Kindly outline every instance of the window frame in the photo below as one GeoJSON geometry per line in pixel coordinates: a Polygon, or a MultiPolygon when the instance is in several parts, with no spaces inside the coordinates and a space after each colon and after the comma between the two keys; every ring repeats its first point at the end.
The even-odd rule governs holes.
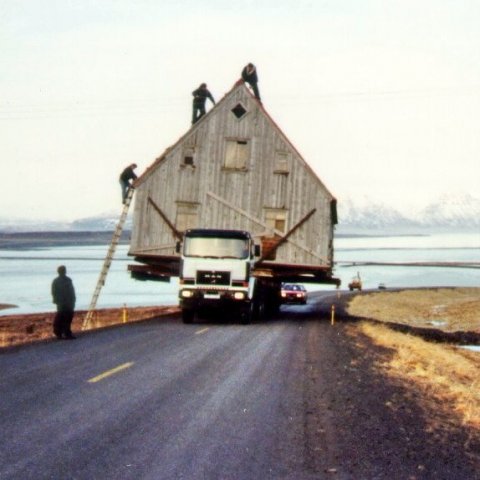
{"type": "Polygon", "coordinates": [[[175,226],[178,231],[183,232],[189,229],[198,228],[199,212],[199,204],[196,202],[180,201],[176,201],[176,207],[175,226]]]}
{"type": "Polygon", "coordinates": [[[288,210],[284,208],[276,208],[264,207],[264,222],[268,229],[274,233],[275,231],[285,233],[288,231],[287,228],[288,210]],[[283,222],[282,228],[278,228],[279,226],[277,222],[279,221],[283,222]]]}
{"type": "Polygon", "coordinates": [[[228,171],[247,171],[250,163],[251,149],[251,142],[249,138],[231,137],[227,137],[225,140],[225,146],[223,168],[228,171]]]}
{"type": "Polygon", "coordinates": [[[274,158],[274,173],[283,174],[289,174],[291,167],[291,156],[289,152],[284,150],[276,150],[274,158]]]}

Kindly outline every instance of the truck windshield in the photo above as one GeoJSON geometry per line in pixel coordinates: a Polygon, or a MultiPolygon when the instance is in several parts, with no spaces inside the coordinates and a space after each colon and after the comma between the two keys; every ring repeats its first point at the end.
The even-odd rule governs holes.
{"type": "Polygon", "coordinates": [[[184,244],[184,256],[189,257],[228,258],[236,258],[241,259],[248,258],[249,254],[249,242],[247,239],[231,238],[222,238],[210,237],[206,238],[198,237],[186,237],[184,244]]]}

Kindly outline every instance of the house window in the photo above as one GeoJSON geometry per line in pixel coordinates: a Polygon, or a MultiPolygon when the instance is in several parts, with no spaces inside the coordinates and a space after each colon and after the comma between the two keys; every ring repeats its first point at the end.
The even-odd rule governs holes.
{"type": "Polygon", "coordinates": [[[182,166],[195,166],[194,163],[194,147],[188,146],[183,148],[183,153],[182,166]]]}
{"type": "Polygon", "coordinates": [[[289,171],[289,155],[287,152],[281,151],[277,151],[275,152],[275,156],[274,171],[277,173],[288,173],[289,171]]]}
{"type": "Polygon", "coordinates": [[[265,222],[266,226],[270,229],[275,230],[282,232],[286,232],[286,219],[287,213],[285,209],[265,209],[265,222]]]}
{"type": "Polygon", "coordinates": [[[241,103],[239,103],[231,110],[237,119],[241,119],[247,112],[247,111],[243,106],[241,103]]]}
{"type": "Polygon", "coordinates": [[[226,143],[225,158],[225,162],[224,167],[230,169],[243,170],[247,168],[250,153],[249,144],[248,140],[234,139],[227,139],[226,143]]]}
{"type": "Polygon", "coordinates": [[[192,228],[196,228],[198,225],[198,204],[189,202],[177,202],[176,226],[177,230],[182,231],[192,228]]]}

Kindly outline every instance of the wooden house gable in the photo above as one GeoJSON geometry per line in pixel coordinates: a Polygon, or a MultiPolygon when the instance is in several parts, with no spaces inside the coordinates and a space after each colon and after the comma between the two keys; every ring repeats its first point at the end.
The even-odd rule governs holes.
{"type": "Polygon", "coordinates": [[[331,205],[334,198],[245,85],[239,84],[229,92],[183,136],[148,168],[137,182],[131,254],[144,254],[150,252],[159,255],[174,255],[174,243],[184,229],[195,227],[243,229],[260,238],[285,233],[313,211],[312,217],[279,252],[279,257],[316,264],[330,256],[330,244],[333,233],[331,205]]]}

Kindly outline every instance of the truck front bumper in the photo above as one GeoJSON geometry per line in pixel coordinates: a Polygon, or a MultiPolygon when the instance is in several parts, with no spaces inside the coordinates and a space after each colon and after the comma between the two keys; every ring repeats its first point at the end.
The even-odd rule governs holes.
{"type": "Polygon", "coordinates": [[[250,303],[248,296],[248,292],[243,290],[224,290],[218,291],[206,290],[190,289],[181,289],[179,293],[180,307],[196,310],[202,308],[217,308],[240,307],[250,303]]]}

